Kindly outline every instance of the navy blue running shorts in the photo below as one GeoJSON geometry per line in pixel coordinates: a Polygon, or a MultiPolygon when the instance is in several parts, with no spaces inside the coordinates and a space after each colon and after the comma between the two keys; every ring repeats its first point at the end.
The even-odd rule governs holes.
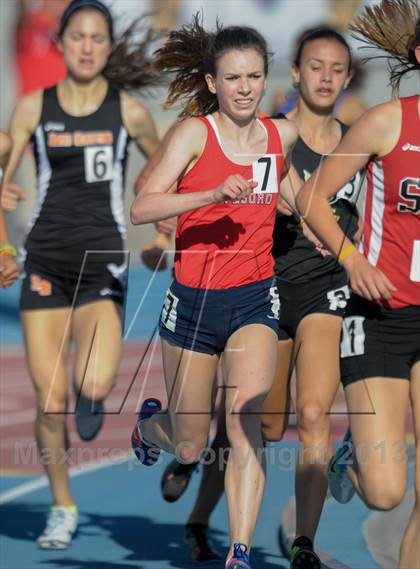
{"type": "Polygon", "coordinates": [[[420,306],[411,306],[398,309],[388,309],[352,293],[343,323],[341,345],[341,379],[344,386],[360,380],[375,377],[385,377],[401,379],[410,379],[411,369],[416,362],[420,360],[420,306]]]}
{"type": "Polygon", "coordinates": [[[159,324],[160,336],[171,344],[193,351],[212,355],[222,353],[230,336],[239,329],[250,324],[262,324],[268,326],[278,335],[278,316],[279,302],[277,288],[273,278],[241,286],[224,289],[209,289],[191,288],[174,280],[167,292],[164,305],[161,312],[159,324]]]}

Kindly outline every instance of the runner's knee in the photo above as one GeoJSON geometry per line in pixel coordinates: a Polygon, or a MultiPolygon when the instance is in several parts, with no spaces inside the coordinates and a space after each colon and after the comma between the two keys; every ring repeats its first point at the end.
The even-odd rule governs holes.
{"type": "Polygon", "coordinates": [[[288,414],[275,413],[270,415],[262,414],[261,418],[263,435],[266,441],[271,441],[273,442],[280,441],[283,437],[288,425],[288,414]]]}
{"type": "Polygon", "coordinates": [[[328,421],[328,417],[326,414],[325,409],[319,402],[313,401],[308,401],[298,408],[298,426],[299,434],[312,433],[320,428],[324,429],[326,421],[328,421]]]}
{"type": "Polygon", "coordinates": [[[405,493],[406,485],[393,478],[382,477],[380,480],[371,481],[361,485],[365,496],[367,506],[372,509],[386,511],[393,509],[400,504],[404,497],[405,493]]]}
{"type": "Polygon", "coordinates": [[[226,427],[228,438],[231,444],[232,445],[239,444],[245,439],[249,440],[249,432],[256,428],[260,430],[261,428],[261,401],[255,399],[251,401],[245,399],[238,398],[234,402],[230,409],[226,414],[226,427]]]}
{"type": "Polygon", "coordinates": [[[102,401],[106,398],[113,386],[113,382],[109,381],[105,383],[99,381],[94,378],[85,378],[82,385],[81,389],[81,393],[85,398],[97,401],[102,401]]]}
{"type": "Polygon", "coordinates": [[[61,415],[65,415],[67,411],[67,397],[66,393],[41,389],[36,389],[37,404],[37,408],[38,414],[53,416],[63,414],[61,415]]]}
{"type": "Polygon", "coordinates": [[[207,443],[207,435],[201,434],[198,433],[183,440],[178,439],[175,443],[175,453],[179,461],[183,463],[188,464],[197,462],[201,459],[203,451],[206,447],[207,443]]]}

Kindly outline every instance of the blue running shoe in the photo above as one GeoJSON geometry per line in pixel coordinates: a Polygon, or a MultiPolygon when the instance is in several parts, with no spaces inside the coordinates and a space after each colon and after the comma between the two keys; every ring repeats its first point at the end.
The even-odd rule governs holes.
{"type": "Polygon", "coordinates": [[[351,481],[348,475],[348,465],[353,463],[353,444],[350,429],[348,429],[342,442],[329,462],[328,471],[328,483],[330,492],[337,502],[344,504],[350,501],[354,495],[355,490],[351,481]]]}
{"type": "Polygon", "coordinates": [[[235,543],[234,548],[233,555],[226,561],[225,569],[251,569],[249,558],[249,554],[247,553],[248,549],[246,545],[242,543],[235,543]]]}
{"type": "Polygon", "coordinates": [[[144,401],[141,408],[136,425],[132,433],[131,442],[133,450],[138,460],[143,464],[147,466],[150,466],[156,463],[159,458],[160,452],[160,448],[146,441],[141,433],[141,422],[148,419],[153,415],[162,409],[161,403],[158,399],[150,398],[144,401]]]}

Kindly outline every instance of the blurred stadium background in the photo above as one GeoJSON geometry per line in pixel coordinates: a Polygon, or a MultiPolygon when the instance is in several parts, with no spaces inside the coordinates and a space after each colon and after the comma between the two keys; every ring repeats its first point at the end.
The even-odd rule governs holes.
{"type": "MultiPolygon", "coordinates": [[[[266,94],[261,109],[268,113],[272,111],[275,94],[279,89],[286,90],[291,87],[289,68],[295,38],[306,28],[323,23],[333,25],[345,33],[348,25],[354,14],[368,3],[372,4],[376,0],[104,0],[111,8],[117,19],[117,29],[123,29],[136,17],[150,13],[150,20],[155,29],[168,30],[189,21],[193,12],[202,11],[206,27],[213,28],[217,19],[225,25],[236,24],[252,25],[264,34],[274,55],[266,94]]],[[[54,83],[64,73],[59,54],[54,44],[54,39],[60,15],[70,0],[0,0],[0,128],[6,130],[14,104],[19,94],[54,83]]],[[[34,170],[31,163],[32,159],[28,152],[19,170],[17,181],[27,193],[27,200],[21,203],[16,213],[8,216],[13,241],[19,245],[22,241],[27,220],[33,206],[35,195],[34,170]]],[[[386,65],[384,61],[378,60],[361,67],[365,74],[357,95],[369,106],[388,100],[391,96],[386,65]]],[[[142,98],[149,109],[162,135],[176,116],[173,111],[161,111],[166,91],[162,89],[142,98]]],[[[133,182],[145,161],[133,147],[130,157],[126,188],[126,208],[130,207],[133,182]]],[[[152,226],[136,227],[129,228],[129,248],[133,253],[139,251],[145,242],[149,242],[154,231],[152,226]]],[[[418,78],[404,81],[402,94],[408,94],[418,91],[418,78]]],[[[351,39],[355,57],[360,57],[359,44],[351,39]]]]}

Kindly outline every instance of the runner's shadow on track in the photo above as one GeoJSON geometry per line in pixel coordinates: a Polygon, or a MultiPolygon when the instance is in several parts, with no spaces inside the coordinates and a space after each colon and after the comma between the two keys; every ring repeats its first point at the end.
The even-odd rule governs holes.
{"type": "Polygon", "coordinates": [[[43,561],[43,565],[51,564],[54,569],[57,567],[71,567],[71,569],[145,569],[143,565],[135,567],[131,564],[115,562],[97,561],[85,561],[66,558],[55,558],[57,559],[43,561]]]}
{"type": "MultiPolygon", "coordinates": [[[[190,561],[190,552],[183,540],[184,524],[158,523],[147,518],[139,516],[115,516],[111,517],[94,514],[88,514],[90,519],[90,525],[106,529],[109,533],[109,537],[123,547],[131,552],[124,558],[127,560],[146,563],[143,567],[147,569],[147,561],[164,561],[174,568],[184,569],[193,565],[190,561]]],[[[287,569],[276,563],[266,562],[261,548],[255,547],[252,551],[252,556],[255,566],[267,569],[287,569]]],[[[212,543],[217,551],[224,557],[226,550],[225,544],[226,540],[225,532],[212,528],[211,535],[212,543]]],[[[224,567],[224,562],[220,562],[220,569],[224,567]]],[[[217,569],[219,565],[212,565],[217,569]]]]}
{"type": "MultiPolygon", "coordinates": [[[[42,564],[63,567],[70,566],[74,569],[129,569],[135,563],[136,569],[148,569],[148,563],[160,561],[171,567],[179,569],[187,569],[191,566],[189,549],[183,540],[184,524],[158,523],[142,516],[126,515],[104,515],[82,512],[78,529],[69,551],[56,551],[53,560],[50,552],[46,552],[47,558],[42,560],[42,564]],[[102,560],[106,554],[104,551],[98,550],[98,560],[92,560],[95,555],[95,539],[98,535],[98,547],[103,548],[104,539],[111,541],[106,550],[112,552],[112,542],[116,543],[116,551],[120,552],[122,547],[126,551],[121,554],[121,558],[114,561],[102,560]],[[83,559],[88,552],[91,560],[83,559]]],[[[32,504],[7,504],[2,506],[2,515],[0,519],[0,535],[6,536],[17,541],[31,541],[37,551],[35,541],[37,536],[42,532],[45,522],[45,506],[32,504]]],[[[254,566],[263,569],[286,569],[285,565],[279,565],[283,558],[269,554],[270,559],[276,560],[275,565],[271,560],[266,562],[266,556],[261,548],[255,547],[252,552],[254,566]]],[[[211,535],[214,546],[224,558],[226,550],[226,533],[213,528],[211,535]]],[[[224,566],[222,561],[219,565],[213,565],[216,569],[224,566]]]]}
{"type": "Polygon", "coordinates": [[[1,506],[2,514],[0,517],[0,536],[4,536],[19,540],[32,541],[43,531],[45,524],[46,508],[41,505],[28,505],[11,503],[13,504],[6,504],[1,506]]]}

